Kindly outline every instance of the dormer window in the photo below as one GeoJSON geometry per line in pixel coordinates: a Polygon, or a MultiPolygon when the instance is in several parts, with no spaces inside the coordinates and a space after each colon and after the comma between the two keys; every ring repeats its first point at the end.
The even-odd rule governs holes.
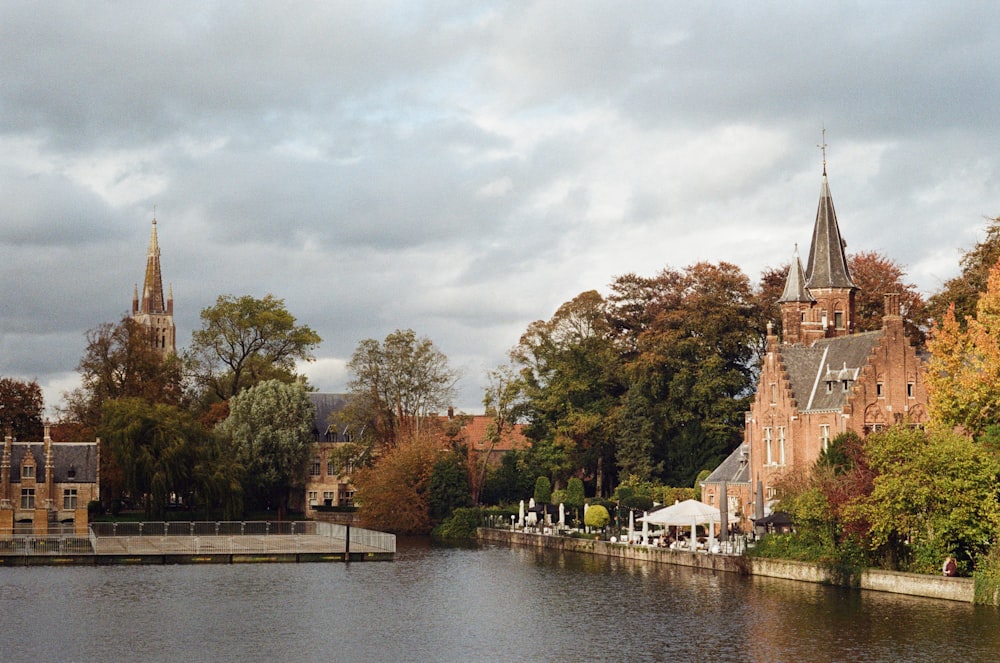
{"type": "Polygon", "coordinates": [[[21,475],[22,479],[31,479],[35,478],[35,465],[23,465],[21,475]]]}
{"type": "Polygon", "coordinates": [[[67,478],[72,479],[76,478],[76,467],[71,465],[68,469],[67,472],[67,478]]]}

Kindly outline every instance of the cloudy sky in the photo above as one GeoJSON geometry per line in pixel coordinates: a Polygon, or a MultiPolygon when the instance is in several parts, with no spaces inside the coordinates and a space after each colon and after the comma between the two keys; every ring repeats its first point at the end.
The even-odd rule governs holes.
{"type": "Polygon", "coordinates": [[[303,369],[324,392],[345,389],[345,363],[358,342],[406,327],[431,338],[463,374],[457,406],[479,412],[486,370],[500,364],[531,320],[548,319],[560,304],[625,272],[647,275],[702,260],[735,262],[755,281],[764,268],[789,261],[796,243],[807,247],[820,189],[821,129],[825,126],[830,184],[849,251],[878,250],[906,267],[909,279],[928,295],[957,273],[959,254],[984,236],[985,217],[1000,215],[1000,12],[992,3],[524,2],[21,2],[5,0],[0,15],[0,376],[38,379],[51,407],[73,385],[87,330],[126,314],[135,282],[141,282],[155,205],[165,282],[173,285],[179,345],[187,345],[201,310],[222,294],[275,295],[324,338],[317,361],[303,369]]]}

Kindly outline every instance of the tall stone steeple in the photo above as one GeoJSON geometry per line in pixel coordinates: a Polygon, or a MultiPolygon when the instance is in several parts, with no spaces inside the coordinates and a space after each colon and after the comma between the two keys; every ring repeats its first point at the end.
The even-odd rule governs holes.
{"type": "Polygon", "coordinates": [[[167,297],[164,296],[160,260],[160,252],[157,233],[157,220],[153,218],[145,275],[140,299],[138,287],[134,289],[132,305],[132,317],[149,330],[155,347],[165,356],[170,353],[176,353],[176,333],[173,318],[173,304],[172,289],[167,297]]]}

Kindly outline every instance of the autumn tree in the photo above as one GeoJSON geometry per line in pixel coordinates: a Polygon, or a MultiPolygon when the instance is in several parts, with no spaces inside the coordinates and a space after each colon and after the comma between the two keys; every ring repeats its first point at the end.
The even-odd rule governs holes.
{"type": "Polygon", "coordinates": [[[296,318],[287,310],[283,300],[269,294],[260,300],[247,295],[238,297],[230,295],[219,296],[214,306],[201,310],[201,328],[193,332],[191,345],[185,354],[185,362],[200,396],[209,404],[213,401],[225,401],[254,385],[273,379],[288,383],[301,378],[295,373],[296,361],[313,361],[312,351],[322,340],[309,326],[297,324],[296,318]]]}
{"type": "Polygon", "coordinates": [[[284,518],[292,492],[304,486],[305,474],[313,442],[312,432],[315,414],[314,408],[303,385],[298,383],[287,384],[278,380],[267,380],[238,394],[230,399],[230,415],[216,430],[231,441],[236,459],[243,467],[246,479],[245,488],[252,504],[277,509],[279,520],[284,518]]]}
{"type": "Polygon", "coordinates": [[[360,342],[347,366],[352,376],[347,388],[352,397],[341,417],[357,430],[364,430],[367,437],[377,446],[393,445],[402,439],[420,434],[431,415],[448,406],[453,398],[457,375],[449,366],[447,357],[427,337],[418,337],[412,329],[394,331],[381,342],[375,339],[366,339],[360,342]]]}
{"type": "Polygon", "coordinates": [[[355,489],[355,501],[359,506],[361,519],[365,527],[403,534],[428,534],[433,526],[430,510],[430,499],[429,488],[435,465],[446,451],[446,444],[440,436],[424,431],[417,435],[401,438],[393,445],[384,447],[376,461],[372,465],[356,470],[352,478],[355,489]]]}
{"type": "Polygon", "coordinates": [[[716,466],[740,439],[744,411],[755,382],[757,353],[765,322],[748,279],[736,265],[699,263],[682,270],[666,269],[655,278],[637,282],[634,276],[623,277],[631,282],[624,308],[618,285],[613,288],[611,320],[637,320],[629,325],[616,324],[616,328],[629,330],[621,342],[628,352],[624,371],[629,389],[619,409],[618,464],[643,479],[646,471],[670,485],[690,485],[700,470],[716,466]]]}
{"type": "Polygon", "coordinates": [[[987,219],[986,237],[972,249],[964,253],[960,259],[961,271],[960,275],[945,282],[942,289],[930,297],[927,308],[929,316],[940,323],[952,303],[955,308],[955,317],[960,327],[964,328],[965,321],[976,313],[976,306],[981,293],[986,292],[990,271],[1000,258],[1000,217],[987,219]]]}
{"type": "Polygon", "coordinates": [[[1000,381],[1000,261],[989,272],[986,291],[977,298],[975,315],[967,318],[963,327],[956,314],[956,306],[950,306],[940,323],[935,322],[927,345],[931,354],[926,375],[929,398],[928,411],[932,420],[948,427],[959,426],[974,437],[983,434],[990,426],[1000,424],[1000,396],[995,387],[1000,381]]]}
{"type": "Polygon", "coordinates": [[[87,347],[77,367],[82,386],[65,395],[63,413],[67,419],[78,422],[92,432],[100,424],[102,404],[110,400],[128,398],[138,398],[150,403],[180,405],[182,401],[182,374],[179,360],[174,355],[163,356],[155,346],[150,330],[126,315],[116,324],[104,323],[86,333],[87,347]]]}
{"type": "Polygon", "coordinates": [[[905,272],[898,263],[874,251],[851,254],[848,259],[851,276],[858,288],[855,303],[855,332],[880,330],[885,312],[884,295],[889,294],[898,294],[901,314],[907,336],[918,350],[923,349],[929,318],[925,302],[914,284],[905,282],[905,272]]]}
{"type": "Polygon", "coordinates": [[[43,432],[42,414],[44,403],[41,389],[36,381],[24,381],[11,378],[0,378],[0,434],[5,435],[9,433],[17,439],[26,440],[40,440],[43,432]]]}

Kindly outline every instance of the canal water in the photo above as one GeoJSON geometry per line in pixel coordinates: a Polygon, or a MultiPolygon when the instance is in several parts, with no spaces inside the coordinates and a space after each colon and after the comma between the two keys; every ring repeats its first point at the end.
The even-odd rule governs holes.
{"type": "Polygon", "coordinates": [[[714,572],[565,553],[497,547],[438,547],[425,540],[399,540],[396,562],[179,566],[0,568],[0,649],[4,661],[763,661],[994,661],[1000,659],[1000,612],[995,608],[714,572]]]}

